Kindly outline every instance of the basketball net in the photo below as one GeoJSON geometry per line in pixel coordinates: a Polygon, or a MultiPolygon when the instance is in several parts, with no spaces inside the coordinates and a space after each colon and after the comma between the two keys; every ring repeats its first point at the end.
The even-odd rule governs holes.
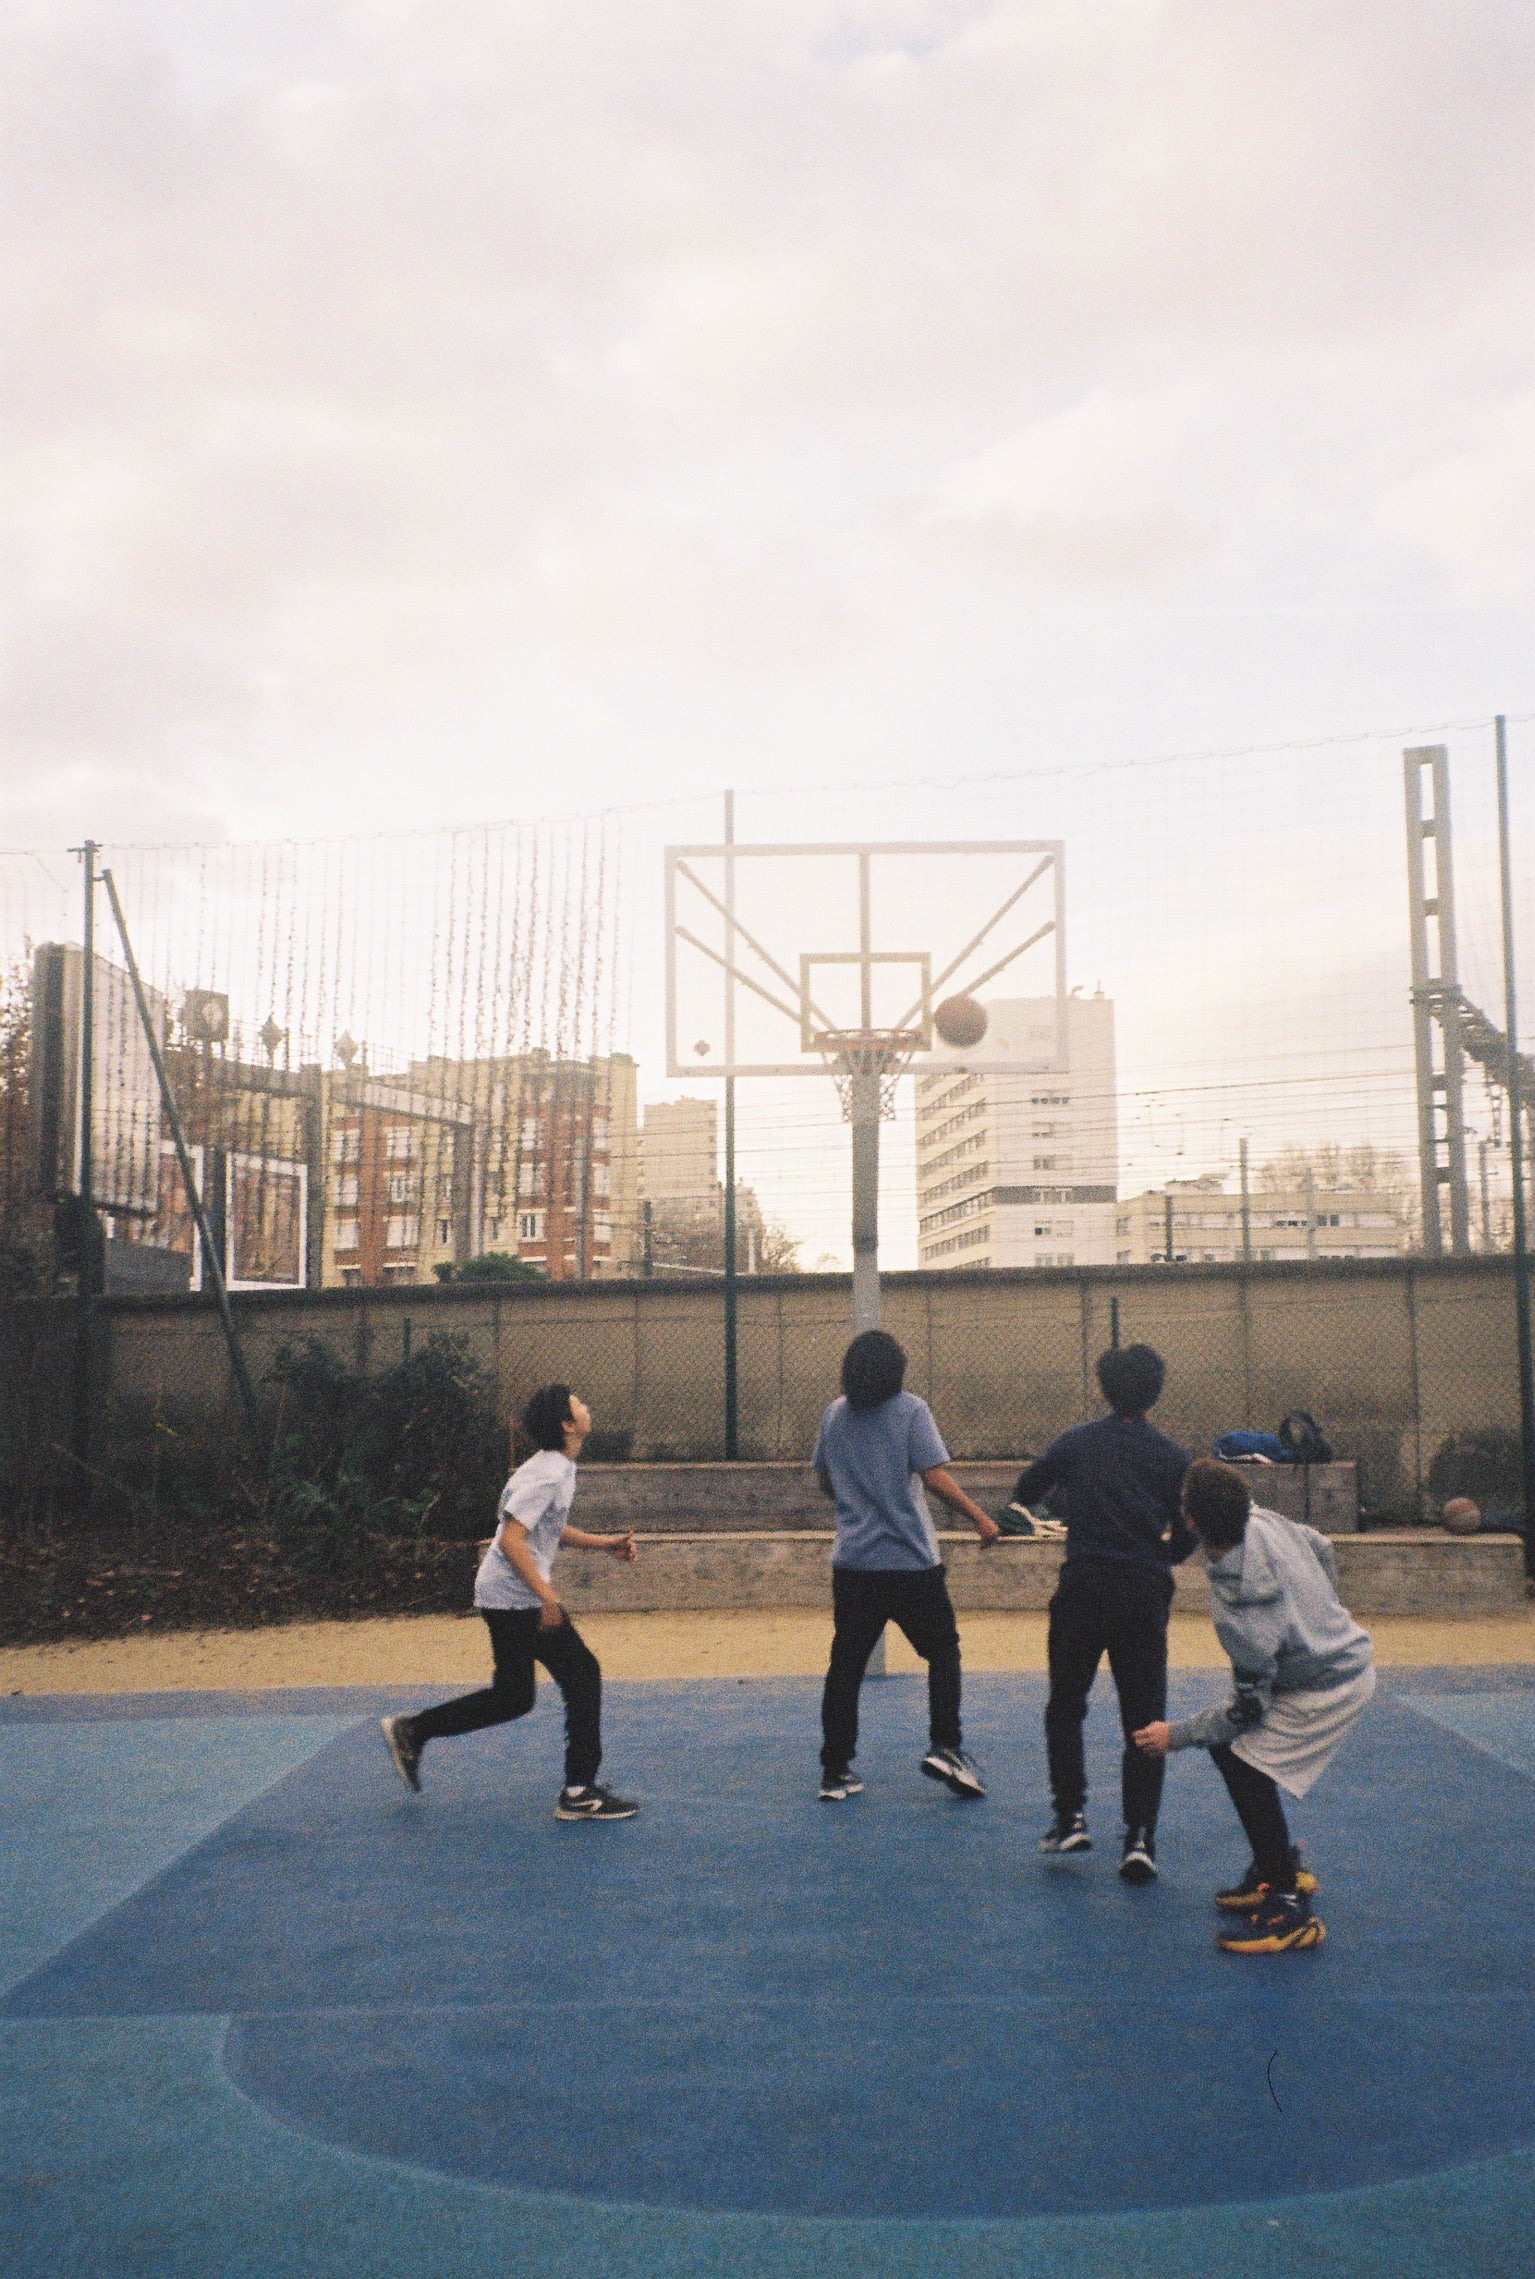
{"type": "Polygon", "coordinates": [[[880,1119],[894,1120],[898,1084],[908,1067],[913,1054],[925,1044],[924,1032],[916,1028],[883,1029],[864,1028],[816,1032],[814,1042],[835,1084],[844,1122],[853,1120],[855,1079],[861,1076],[878,1078],[880,1119]]]}

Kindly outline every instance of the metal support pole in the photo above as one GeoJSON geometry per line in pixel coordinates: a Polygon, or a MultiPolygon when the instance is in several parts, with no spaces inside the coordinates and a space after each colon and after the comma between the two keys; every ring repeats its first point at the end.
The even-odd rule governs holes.
{"type": "Polygon", "coordinates": [[[76,1332],[74,1358],[73,1441],[75,1454],[82,1463],[89,1463],[93,1433],[92,1331],[96,1298],[100,1294],[102,1253],[94,1201],[94,1098],[94,898],[98,844],[87,839],[78,851],[83,859],[83,949],[80,1004],[80,1061],[78,1081],[78,1194],[75,1226],[76,1278],[76,1332]]]}
{"type": "Polygon", "coordinates": [[[1409,748],[1404,754],[1410,930],[1424,1250],[1430,1257],[1443,1254],[1444,1236],[1441,1189],[1448,1194],[1450,1249],[1457,1255],[1469,1254],[1469,1212],[1463,1096],[1464,1055],[1456,943],[1448,752],[1444,746],[1409,748]],[[1432,814],[1424,812],[1424,776],[1428,775],[1432,814]],[[1440,1030],[1439,1066],[1435,1065],[1434,1022],[1440,1030]],[[1432,843],[1432,878],[1425,854],[1432,843]]]}
{"type": "Polygon", "coordinates": [[[1249,1159],[1249,1142],[1247,1136],[1239,1138],[1239,1161],[1241,1254],[1244,1265],[1250,1265],[1252,1258],[1249,1159]]]}
{"type": "Polygon", "coordinates": [[[855,1068],[850,1077],[853,1187],[853,1334],[879,1327],[880,1309],[878,1246],[880,1084],[878,1070],[855,1068]]]}
{"type": "Polygon", "coordinates": [[[1506,1078],[1509,1104],[1515,1286],[1524,1505],[1525,1564],[1527,1576],[1535,1575],[1535,1365],[1532,1361],[1532,1336],[1530,1278],[1521,1142],[1521,1090],[1518,1044],[1505,717],[1497,716],[1495,727],[1502,929],[1504,961],[1507,1058],[1506,1078]]]}
{"type": "Polygon", "coordinates": [[[1164,1230],[1164,1261],[1170,1265],[1174,1262],[1174,1204],[1172,1196],[1169,1192],[1165,1197],[1164,1230]]]}
{"type": "MultiPolygon", "coordinates": [[[[724,1451],[727,1462],[739,1460],[736,1119],[735,1076],[725,1076],[725,1149],[723,1215],[724,1257],[724,1451]]],[[[734,1022],[734,980],[727,986],[726,1013],[726,1061],[733,1065],[735,1049],[734,1022]]],[[[735,870],[733,857],[727,853],[725,864],[725,901],[729,920],[734,918],[735,870]]],[[[724,794],[724,843],[728,850],[734,845],[734,792],[724,794]]],[[[733,931],[727,938],[733,944],[733,931]]]]}
{"type": "Polygon", "coordinates": [[[110,900],[139,1015],[157,1079],[163,1110],[169,1125],[181,1175],[200,1239],[206,1271],[211,1279],[253,1453],[263,1455],[258,1407],[231,1311],[221,1259],[196,1178],[182,1121],[169,1083],[160,1042],[150,1013],[112,874],[108,869],[101,874],[110,900]]]}

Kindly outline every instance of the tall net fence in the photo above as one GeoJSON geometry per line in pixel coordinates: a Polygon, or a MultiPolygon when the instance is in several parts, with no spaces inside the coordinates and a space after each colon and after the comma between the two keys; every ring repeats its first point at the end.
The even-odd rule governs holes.
{"type": "MultiPolygon", "coordinates": [[[[1019,1454],[1092,1400],[1089,1347],[1144,1334],[1168,1351],[1170,1416],[1195,1436],[1308,1407],[1370,1468],[1381,1508],[1409,1509],[1447,1438],[1510,1438],[1518,1406],[1511,1351],[1479,1298],[1460,1323],[1484,1390],[1425,1391],[1432,1321],[1339,1293],[1384,1287],[1405,1261],[1444,1261],[1507,1327],[1514,1226],[1493,729],[1482,724],[1265,751],[1106,765],[1036,764],[1006,776],[836,787],[806,781],[734,798],[736,843],[906,842],[919,847],[899,949],[920,958],[968,889],[951,842],[1058,841],[1065,875],[1065,1050],[979,1077],[956,1061],[890,1082],[880,1135],[879,1231],[887,1310],[972,1454],[1019,1454]]],[[[8,1337],[35,1340],[12,1372],[7,1446],[70,1443],[68,1417],[23,1415],[14,1383],[66,1381],[64,1327],[38,1363],[35,1322],[94,1278],[106,1298],[102,1400],[188,1408],[228,1397],[176,1125],[230,1289],[265,1295],[237,1313],[265,1402],[279,1358],[317,1337],[361,1378],[411,1363],[439,1328],[460,1338],[495,1406],[547,1376],[602,1383],[606,1453],[678,1457],[722,1452],[726,1109],[717,1041],[669,1034],[665,849],[724,838],[718,796],[561,821],[329,841],[101,849],[141,974],[165,1076],[155,1074],[108,895],[94,899],[90,1137],[99,1250],[67,1205],[79,1171],[84,912],[82,858],[64,851],[0,855],[0,1216],[8,1337]]],[[[804,1074],[734,1084],[740,1450],[799,1456],[847,1335],[853,1157],[838,1090],[813,1054],[804,1074]]],[[[1508,724],[1512,917],[1520,1000],[1535,1022],[1535,728],[1508,724]]],[[[811,885],[772,912],[771,956],[786,987],[826,945],[811,885]]],[[[980,992],[995,1024],[1044,1001],[1022,966],[980,992]]]]}

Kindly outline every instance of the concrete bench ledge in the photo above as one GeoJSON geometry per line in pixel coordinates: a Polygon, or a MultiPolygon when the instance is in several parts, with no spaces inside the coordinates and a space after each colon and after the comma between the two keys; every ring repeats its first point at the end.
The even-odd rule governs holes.
{"type": "MultiPolygon", "coordinates": [[[[724,1532],[715,1529],[647,1533],[637,1563],[623,1566],[604,1555],[566,1549],[556,1571],[558,1587],[571,1612],[829,1608],[831,1532],[823,1527],[724,1532]]],[[[1518,1611],[1525,1603],[1522,1541],[1514,1534],[1456,1538],[1424,1530],[1341,1537],[1334,1546],[1344,1600],[1357,1615],[1481,1615],[1518,1611]]],[[[973,1535],[939,1535],[955,1607],[968,1611],[1039,1611],[1048,1606],[1063,1553],[1059,1544],[1009,1540],[983,1550],[973,1535]]],[[[1198,1555],[1175,1572],[1175,1612],[1208,1612],[1210,1591],[1198,1555]]],[[[584,1507],[577,1524],[595,1525],[584,1507]]]]}

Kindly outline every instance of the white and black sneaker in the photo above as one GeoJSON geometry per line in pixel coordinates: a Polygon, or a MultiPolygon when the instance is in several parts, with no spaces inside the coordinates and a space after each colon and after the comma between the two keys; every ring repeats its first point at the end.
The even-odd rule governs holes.
{"type": "Polygon", "coordinates": [[[920,1770],[929,1777],[944,1782],[956,1796],[971,1800],[985,1798],[986,1790],[973,1761],[962,1749],[932,1747],[921,1761],[920,1770]]]}
{"type": "Polygon", "coordinates": [[[1041,1852],[1048,1855],[1064,1855],[1086,1852],[1092,1848],[1092,1841],[1083,1812],[1079,1811],[1073,1814],[1058,1814],[1040,1844],[1041,1852]]]}
{"type": "Polygon", "coordinates": [[[401,1713],[381,1718],[381,1727],[392,1761],[402,1781],[412,1792],[419,1792],[421,1787],[419,1772],[421,1749],[413,1737],[411,1718],[401,1713]]]}
{"type": "Polygon", "coordinates": [[[1118,1871],[1122,1879],[1131,1884],[1144,1885],[1156,1879],[1159,1871],[1156,1864],[1154,1842],[1150,1831],[1143,1829],[1126,1829],[1122,1857],[1118,1871]]]}
{"type": "Polygon", "coordinates": [[[555,1807],[555,1818],[564,1821],[590,1820],[613,1821],[635,1817],[640,1809],[638,1803],[615,1796],[605,1787],[592,1783],[576,1786],[566,1786],[561,1792],[555,1807]]]}
{"type": "Polygon", "coordinates": [[[838,1770],[827,1770],[823,1772],[818,1794],[821,1801],[842,1801],[863,1792],[864,1785],[859,1777],[849,1767],[838,1770]]]}

